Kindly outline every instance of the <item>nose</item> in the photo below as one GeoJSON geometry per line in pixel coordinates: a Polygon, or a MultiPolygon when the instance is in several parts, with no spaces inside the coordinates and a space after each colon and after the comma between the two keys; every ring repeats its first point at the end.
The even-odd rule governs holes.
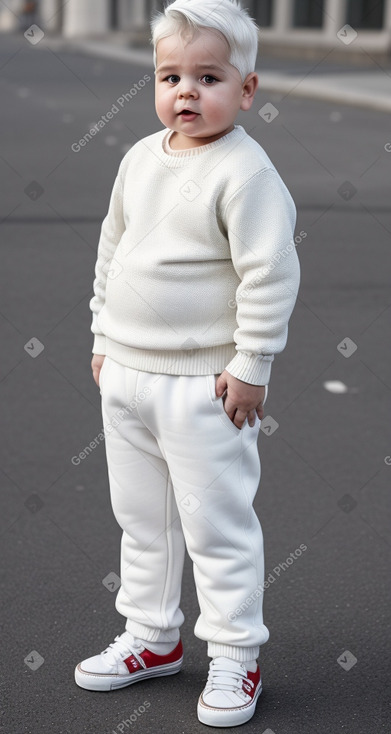
{"type": "Polygon", "coordinates": [[[195,82],[190,78],[182,76],[179,84],[177,88],[178,92],[178,97],[181,98],[190,98],[188,97],[196,98],[198,97],[198,93],[195,82]]]}

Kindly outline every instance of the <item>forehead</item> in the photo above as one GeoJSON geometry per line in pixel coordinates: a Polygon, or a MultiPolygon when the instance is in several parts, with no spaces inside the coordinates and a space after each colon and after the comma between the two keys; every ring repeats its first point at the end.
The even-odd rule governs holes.
{"type": "Polygon", "coordinates": [[[185,35],[183,38],[177,34],[163,38],[157,43],[156,50],[156,67],[177,64],[191,66],[204,64],[211,66],[219,66],[224,67],[229,66],[230,49],[226,38],[218,31],[214,29],[206,29],[204,30],[198,30],[192,35],[185,35]]]}

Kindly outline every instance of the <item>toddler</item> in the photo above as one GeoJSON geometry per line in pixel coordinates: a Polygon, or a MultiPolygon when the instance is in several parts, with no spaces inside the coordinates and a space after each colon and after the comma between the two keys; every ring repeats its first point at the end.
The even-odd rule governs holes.
{"type": "Polygon", "coordinates": [[[274,356],[286,346],[289,319],[297,297],[300,273],[294,242],[296,207],[288,190],[264,149],[235,120],[239,110],[250,110],[259,84],[255,69],[258,40],[258,27],[237,1],[224,0],[176,0],[152,18],[152,40],[154,48],[156,113],[164,128],[139,140],[121,161],[100,235],[91,308],[94,337],[92,371],[101,393],[110,494],[114,515],[122,529],[120,581],[115,607],[126,620],[125,629],[104,651],[77,664],[74,677],[78,686],[95,691],[111,691],[151,677],[171,675],[180,671],[183,655],[180,628],[185,618],[180,608],[181,580],[186,548],[192,561],[200,613],[193,633],[207,644],[207,654],[211,659],[206,683],[198,701],[198,720],[213,727],[233,727],[251,719],[262,687],[258,658],[260,648],[270,637],[262,615],[264,565],[262,529],[253,507],[261,473],[257,441],[274,356]]]}

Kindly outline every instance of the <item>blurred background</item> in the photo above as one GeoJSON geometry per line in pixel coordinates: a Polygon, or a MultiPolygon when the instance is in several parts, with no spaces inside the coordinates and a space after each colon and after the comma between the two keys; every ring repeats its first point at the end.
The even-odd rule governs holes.
{"type": "MultiPolygon", "coordinates": [[[[264,53],[291,55],[319,56],[323,49],[336,42],[336,32],[347,23],[360,32],[360,49],[350,45],[338,49],[341,56],[351,61],[365,59],[365,50],[379,58],[386,58],[390,52],[391,42],[391,0],[249,0],[244,5],[262,29],[262,45],[264,53]]],[[[147,43],[149,36],[149,20],[153,11],[162,9],[164,0],[69,0],[65,2],[58,0],[38,0],[32,3],[21,0],[8,0],[0,4],[0,30],[11,30],[17,28],[19,23],[29,25],[35,21],[45,32],[58,33],[69,38],[80,36],[97,36],[109,33],[126,33],[132,43],[147,43]]]]}

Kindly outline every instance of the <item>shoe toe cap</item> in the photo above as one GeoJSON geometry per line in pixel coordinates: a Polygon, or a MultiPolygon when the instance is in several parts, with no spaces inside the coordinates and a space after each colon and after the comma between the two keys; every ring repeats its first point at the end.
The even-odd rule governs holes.
{"type": "Polygon", "coordinates": [[[212,708],[219,708],[223,709],[236,708],[244,706],[251,699],[244,693],[243,698],[234,692],[217,690],[211,690],[207,692],[203,692],[202,696],[202,700],[205,705],[212,708]]]}
{"type": "Polygon", "coordinates": [[[90,657],[82,661],[79,665],[79,669],[83,672],[91,674],[103,675],[114,674],[118,674],[118,665],[108,664],[110,663],[106,662],[104,657],[102,654],[90,657]]]}

